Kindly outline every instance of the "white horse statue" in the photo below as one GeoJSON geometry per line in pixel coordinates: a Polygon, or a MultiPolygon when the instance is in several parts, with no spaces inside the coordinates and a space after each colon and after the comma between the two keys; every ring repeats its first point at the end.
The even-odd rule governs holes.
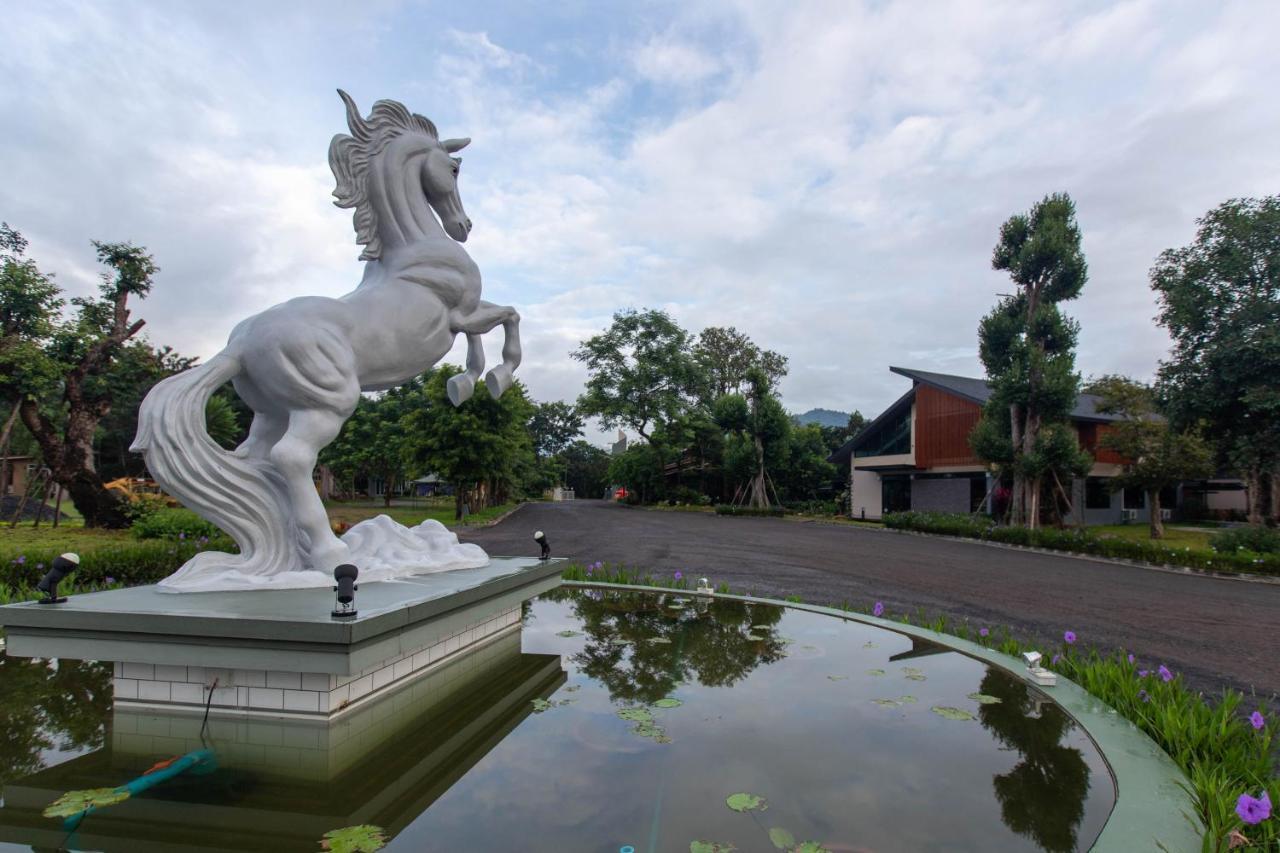
{"type": "Polygon", "coordinates": [[[472,229],[456,187],[461,159],[454,156],[470,139],[440,139],[434,123],[392,100],[378,100],[364,119],[351,98],[340,90],[351,134],[335,135],[328,150],[338,208],[353,208],[357,242],[363,245],[364,275],[356,289],[341,298],[300,296],[238,323],[226,347],[206,363],[158,383],[142,403],[133,450],[144,452],[148,470],[163,489],[228,533],[240,547],[240,554],[204,551],[160,584],[167,592],[306,587],[330,584],[335,566],[352,561],[360,568],[362,581],[486,564],[487,558],[476,545],[462,545],[441,525],[431,521],[409,531],[384,517],[355,526],[342,540],[335,536],[312,478],[319,451],[336,437],[363,391],[384,390],[415,377],[441,361],[460,332],[467,335],[466,371],[449,379],[448,393],[455,406],[470,398],[485,364],[480,337],[500,324],[504,329],[503,362],[484,378],[494,398],[510,387],[521,356],[516,310],[482,301],[480,270],[461,245],[472,229]],[[210,396],[228,380],[254,412],[249,436],[233,453],[220,448],[205,432],[205,407],[210,396]]]}

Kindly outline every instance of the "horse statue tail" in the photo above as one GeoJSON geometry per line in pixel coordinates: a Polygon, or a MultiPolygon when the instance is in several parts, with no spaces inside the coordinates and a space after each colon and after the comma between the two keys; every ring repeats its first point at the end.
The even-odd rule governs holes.
{"type": "Polygon", "coordinates": [[[215,391],[242,371],[239,357],[225,350],[204,364],[161,381],[148,394],[140,407],[138,431],[130,450],[144,453],[147,468],[160,487],[231,536],[240,547],[239,555],[213,551],[199,553],[158,585],[162,591],[199,591],[230,570],[245,578],[249,587],[259,577],[264,583],[275,574],[303,569],[296,546],[297,534],[287,520],[292,518],[282,479],[267,460],[240,456],[221,448],[206,431],[206,404],[215,391]]]}

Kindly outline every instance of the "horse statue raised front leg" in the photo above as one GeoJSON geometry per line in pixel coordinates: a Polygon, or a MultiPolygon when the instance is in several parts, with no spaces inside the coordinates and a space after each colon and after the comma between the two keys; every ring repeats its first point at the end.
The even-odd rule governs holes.
{"type": "Polygon", "coordinates": [[[469,139],[440,139],[433,123],[392,100],[377,101],[366,119],[342,91],[350,134],[335,135],[329,150],[337,206],[354,209],[354,223],[366,270],[357,289],[339,299],[301,296],[242,321],[232,331],[226,348],[205,364],[162,381],[146,396],[139,414],[139,430],[132,449],[144,452],[150,473],[165,490],[231,535],[241,553],[201,552],[159,585],[170,592],[322,586],[330,583],[334,566],[356,561],[365,580],[483,565],[488,559],[476,545],[463,545],[441,525],[429,521],[410,531],[383,517],[357,525],[341,539],[334,535],[311,476],[320,450],[335,438],[363,392],[385,390],[421,374],[445,357],[460,332],[468,337],[467,369],[448,381],[449,399],[458,406],[471,396],[485,364],[481,336],[501,324],[504,330],[503,362],[484,378],[494,398],[510,387],[521,356],[517,311],[481,300],[481,273],[461,245],[472,230],[456,188],[462,158],[451,156],[469,143],[469,139]],[[248,438],[233,453],[218,446],[205,431],[204,410],[209,397],[228,380],[255,413],[248,438]]]}

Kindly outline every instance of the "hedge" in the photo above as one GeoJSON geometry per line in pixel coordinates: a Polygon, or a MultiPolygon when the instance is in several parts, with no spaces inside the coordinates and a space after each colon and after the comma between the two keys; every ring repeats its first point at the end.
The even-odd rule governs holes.
{"type": "Polygon", "coordinates": [[[759,508],[744,506],[726,505],[722,504],[715,507],[716,514],[734,516],[757,516],[780,517],[785,514],[785,509],[780,506],[773,506],[765,508],[759,508]]]}
{"type": "Polygon", "coordinates": [[[1274,575],[1280,575],[1280,554],[1268,554],[1242,550],[1227,552],[1215,552],[1168,546],[1158,542],[1102,537],[1088,530],[1047,528],[1033,530],[1022,527],[999,526],[987,517],[943,513],[909,511],[884,514],[883,521],[887,528],[907,530],[1117,559],[1124,559],[1197,570],[1274,575]]]}
{"type": "MultiPolygon", "coordinates": [[[[154,583],[169,575],[199,551],[216,550],[235,552],[237,548],[231,540],[222,537],[203,541],[199,539],[163,540],[154,539],[96,547],[81,554],[81,564],[69,580],[76,586],[113,584],[136,585],[154,583]]],[[[12,589],[35,586],[54,558],[65,549],[43,549],[33,548],[0,564],[0,584],[12,589]]]]}
{"type": "Polygon", "coordinates": [[[129,529],[137,539],[178,539],[183,538],[198,539],[202,537],[209,539],[223,535],[221,530],[214,524],[202,518],[192,511],[184,508],[168,508],[155,511],[135,520],[129,529]]]}

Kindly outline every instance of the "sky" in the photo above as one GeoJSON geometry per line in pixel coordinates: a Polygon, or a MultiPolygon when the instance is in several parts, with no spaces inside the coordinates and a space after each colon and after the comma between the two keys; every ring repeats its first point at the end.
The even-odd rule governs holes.
{"type": "MultiPolygon", "coordinates": [[[[0,217],[30,239],[30,254],[74,296],[96,289],[92,239],[145,245],[161,268],[151,296],[134,307],[153,343],[207,359],[221,348],[236,321],[301,294],[340,296],[362,275],[349,212],[332,206],[328,144],[345,126],[339,86],[366,111],[379,97],[398,100],[435,121],[443,137],[470,136],[459,188],[474,229],[466,247],[484,275],[484,298],[520,310],[525,357],[518,374],[535,400],[575,400],[587,373],[568,353],[624,308],[663,308],[688,330],[731,325],[791,360],[781,397],[792,412],[817,407],[876,414],[908,388],[889,364],[980,377],[976,325],[1011,283],[989,265],[1001,222],[1054,191],[1075,199],[1090,275],[1081,297],[1066,308],[1080,323],[1079,370],[1151,378],[1168,347],[1147,276],[1159,252],[1191,242],[1196,218],[1228,198],[1280,193],[1279,3],[1256,2],[768,2],[351,3],[47,2],[9,4],[0,33],[0,217]]],[[[485,342],[491,364],[500,354],[501,333],[485,342]]]]}

